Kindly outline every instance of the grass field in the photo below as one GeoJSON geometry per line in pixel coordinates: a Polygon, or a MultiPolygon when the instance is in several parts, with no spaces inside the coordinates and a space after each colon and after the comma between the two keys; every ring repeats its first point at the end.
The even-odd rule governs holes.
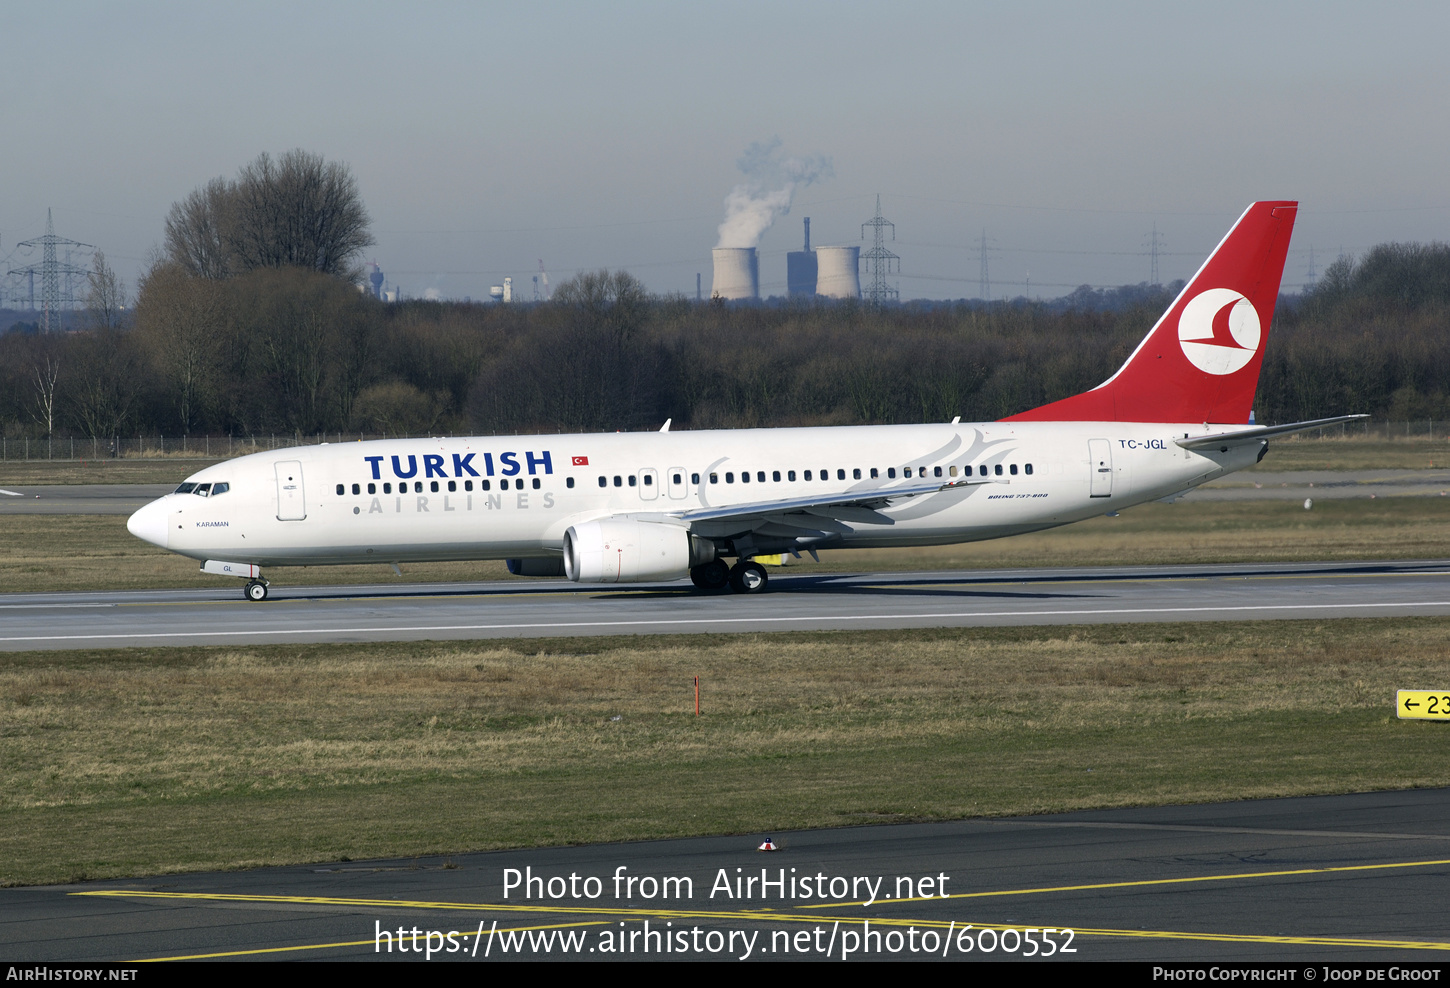
{"type": "Polygon", "coordinates": [[[0,654],[0,750],[7,782],[0,796],[0,882],[12,884],[312,861],[868,823],[1450,784],[1447,728],[1393,718],[1394,689],[1443,685],[1450,619],[1426,619],[553,640],[460,645],[424,643],[0,654]],[[692,678],[701,676],[703,717],[693,716],[692,678]]]}
{"type": "MultiPolygon", "coordinates": [[[[787,572],[997,568],[1001,567],[1428,558],[1450,557],[1450,498],[1384,498],[1375,500],[1320,501],[1308,512],[1298,502],[1182,502],[1170,505],[1154,503],[1129,509],[1116,518],[1098,517],[1053,531],[994,541],[918,549],[837,550],[824,552],[818,565],[805,556],[787,572]]],[[[200,575],[197,563],[138,540],[126,532],[124,516],[0,515],[0,592],[218,586],[240,588],[240,581],[200,575]]],[[[265,571],[276,586],[496,579],[510,579],[501,562],[404,565],[402,578],[385,566],[276,568],[265,571]]]]}

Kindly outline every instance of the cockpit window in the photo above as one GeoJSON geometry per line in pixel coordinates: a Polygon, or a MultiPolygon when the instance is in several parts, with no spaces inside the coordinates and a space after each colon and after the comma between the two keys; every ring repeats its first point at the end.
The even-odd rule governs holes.
{"type": "Polygon", "coordinates": [[[182,494],[192,493],[195,489],[197,485],[194,483],[187,482],[189,483],[182,483],[173,493],[182,494]]]}
{"type": "Polygon", "coordinates": [[[229,483],[225,482],[214,483],[212,487],[211,496],[215,497],[225,493],[229,490],[229,483]]]}
{"type": "Polygon", "coordinates": [[[204,483],[196,486],[196,489],[192,492],[199,496],[206,497],[210,495],[212,484],[208,483],[204,483]]]}

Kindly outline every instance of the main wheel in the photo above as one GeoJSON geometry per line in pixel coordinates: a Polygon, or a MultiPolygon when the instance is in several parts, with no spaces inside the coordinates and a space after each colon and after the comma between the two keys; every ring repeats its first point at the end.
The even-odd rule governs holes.
{"type": "Polygon", "coordinates": [[[268,595],[268,589],[267,584],[259,581],[250,581],[245,588],[245,594],[248,599],[255,602],[264,601],[268,595]]]}
{"type": "Polygon", "coordinates": [[[733,590],[738,593],[758,593],[765,590],[768,582],[768,574],[762,565],[751,560],[737,563],[730,571],[730,584],[733,590]]]}
{"type": "Polygon", "coordinates": [[[716,559],[691,569],[690,574],[691,580],[697,588],[709,591],[718,591],[723,589],[729,584],[731,572],[728,566],[721,560],[716,559]]]}

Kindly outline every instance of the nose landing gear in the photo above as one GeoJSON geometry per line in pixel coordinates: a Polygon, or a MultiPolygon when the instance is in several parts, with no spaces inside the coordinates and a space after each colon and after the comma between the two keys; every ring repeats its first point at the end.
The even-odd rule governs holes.
{"type": "Polygon", "coordinates": [[[265,581],[257,580],[252,580],[246,584],[244,592],[247,599],[256,602],[264,601],[268,595],[268,585],[265,581]]]}

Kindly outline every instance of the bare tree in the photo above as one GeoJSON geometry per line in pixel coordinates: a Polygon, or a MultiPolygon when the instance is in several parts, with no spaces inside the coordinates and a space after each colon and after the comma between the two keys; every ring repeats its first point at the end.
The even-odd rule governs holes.
{"type": "Polygon", "coordinates": [[[32,379],[35,390],[35,401],[33,416],[39,424],[43,426],[47,437],[53,434],[55,421],[57,386],[60,369],[60,362],[58,356],[48,353],[36,360],[32,367],[32,379]]]}
{"type": "Polygon", "coordinates": [[[86,300],[86,308],[91,321],[97,328],[110,329],[119,328],[125,304],[125,286],[106,262],[104,254],[97,250],[93,260],[93,269],[88,276],[88,290],[86,300]]]}
{"type": "Polygon", "coordinates": [[[326,162],[322,156],[295,148],[276,159],[265,152],[241,169],[235,182],[218,178],[173,205],[167,219],[167,251],[170,259],[195,276],[219,279],[257,269],[299,267],[351,279],[360,253],[375,242],[369,231],[369,219],[351,170],[339,162],[326,162]]]}
{"type": "Polygon", "coordinates": [[[136,305],[136,336],[162,377],[175,404],[183,433],[188,435],[217,402],[225,370],[221,359],[227,314],[223,287],[210,279],[191,275],[176,264],[160,263],[146,274],[136,305]]]}
{"type": "Polygon", "coordinates": [[[219,177],[192,191],[186,198],[172,205],[165,223],[166,253],[169,260],[194,276],[217,280],[225,279],[232,274],[229,234],[231,223],[232,189],[226,179],[219,177]]]}

